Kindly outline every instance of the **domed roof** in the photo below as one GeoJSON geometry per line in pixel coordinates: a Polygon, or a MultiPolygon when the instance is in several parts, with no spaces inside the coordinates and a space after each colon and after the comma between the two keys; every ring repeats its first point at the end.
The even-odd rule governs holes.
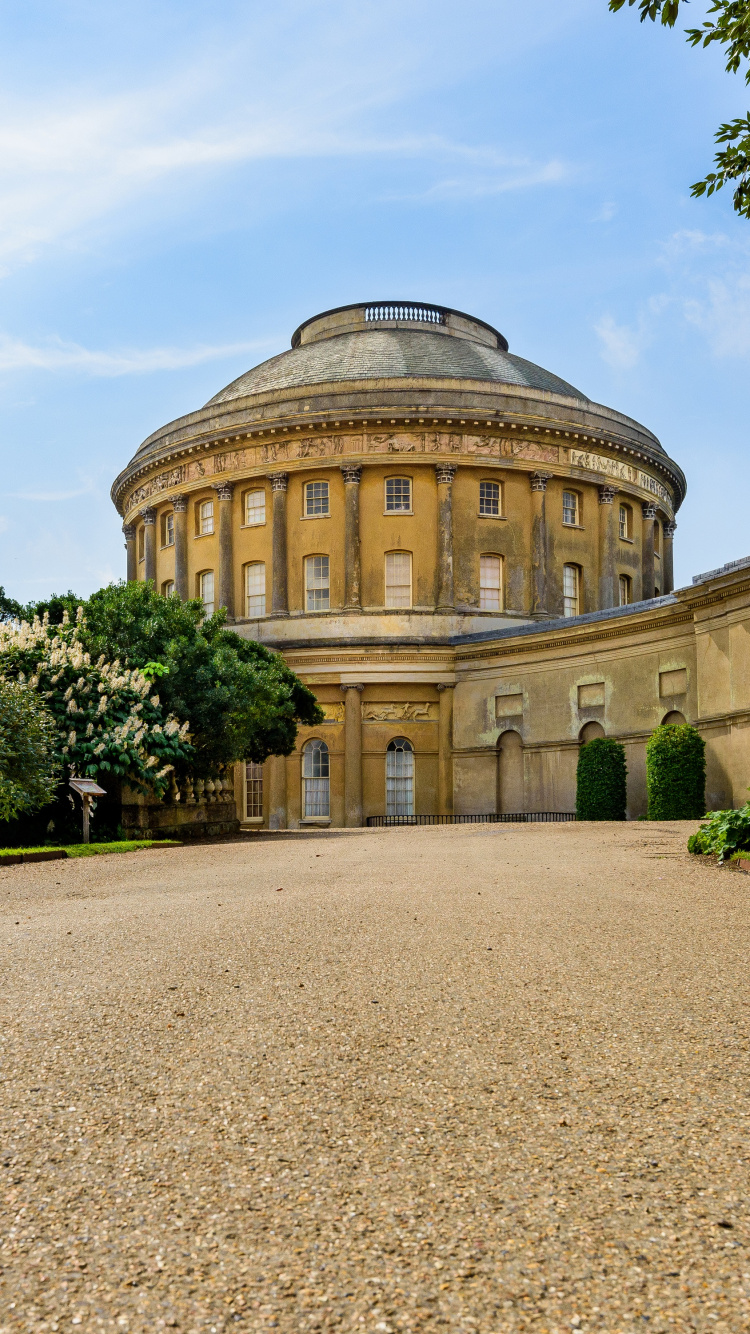
{"type": "Polygon", "coordinates": [[[294,333],[291,349],[246,372],[213,397],[207,406],[268,392],[339,381],[410,378],[486,381],[544,391],[587,402],[586,396],[564,380],[533,363],[510,353],[505,337],[486,323],[447,308],[407,303],[378,303],[339,308],[309,320],[294,333]]]}

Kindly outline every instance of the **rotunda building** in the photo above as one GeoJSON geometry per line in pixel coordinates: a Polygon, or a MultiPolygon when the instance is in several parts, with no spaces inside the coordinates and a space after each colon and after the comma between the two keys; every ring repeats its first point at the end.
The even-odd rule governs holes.
{"type": "Polygon", "coordinates": [[[113,484],[112,497],[124,521],[128,579],[150,579],[161,592],[202,598],[208,611],[224,605],[236,632],[276,648],[315,690],[328,715],[319,735],[301,736],[298,757],[270,762],[249,782],[260,784],[249,819],[277,825],[307,821],[350,824],[406,806],[430,815],[454,810],[452,691],[455,643],[643,602],[671,593],[674,518],[685,493],[685,476],[650,431],[624,415],[593,402],[563,379],[510,352],[506,337],[483,321],[443,306],[382,301],[344,307],[310,318],[295,331],[290,349],[240,376],[205,405],[151,434],[113,484]]]}

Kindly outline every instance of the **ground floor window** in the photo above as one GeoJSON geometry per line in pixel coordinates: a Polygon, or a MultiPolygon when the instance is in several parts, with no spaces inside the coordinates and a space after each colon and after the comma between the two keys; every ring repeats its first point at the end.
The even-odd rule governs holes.
{"type": "Polygon", "coordinates": [[[414,757],[413,748],[408,739],[401,737],[392,740],[387,747],[386,758],[386,816],[410,816],[414,814],[414,757]]]}
{"type": "Polygon", "coordinates": [[[245,819],[257,819],[263,817],[263,765],[248,761],[245,766],[245,784],[246,796],[245,807],[245,819]]]}
{"type": "Polygon", "coordinates": [[[328,817],[330,813],[330,760],[328,747],[325,742],[315,739],[308,742],[304,747],[302,772],[303,786],[303,812],[305,817],[328,817]]]}

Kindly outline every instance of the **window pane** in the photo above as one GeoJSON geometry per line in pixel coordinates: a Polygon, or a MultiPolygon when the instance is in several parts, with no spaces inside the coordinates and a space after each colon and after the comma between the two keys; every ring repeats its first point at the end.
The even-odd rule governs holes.
{"type": "Polygon", "coordinates": [[[388,478],[386,482],[386,502],[385,507],[387,512],[407,512],[411,510],[411,478],[388,478]]]}
{"type": "Polygon", "coordinates": [[[306,744],[303,753],[303,803],[305,816],[330,816],[329,754],[327,745],[319,740],[314,740],[306,744]]]}
{"type": "Polygon", "coordinates": [[[306,558],[306,576],[307,610],[311,611],[328,610],[330,602],[329,567],[329,558],[326,554],[306,558]]]}
{"type": "Polygon", "coordinates": [[[251,619],[266,615],[265,568],[264,562],[256,562],[246,566],[246,616],[251,619]]]}
{"type": "Polygon", "coordinates": [[[168,546],[174,544],[174,513],[170,513],[165,516],[164,539],[164,543],[168,546]]]}
{"type": "Polygon", "coordinates": [[[578,589],[578,568],[573,565],[564,565],[563,572],[564,616],[568,617],[578,615],[579,600],[578,589]]]}
{"type": "Polygon", "coordinates": [[[411,583],[412,556],[410,552],[394,552],[386,554],[385,563],[385,607],[407,608],[412,606],[411,583]]]}
{"type": "Polygon", "coordinates": [[[265,491],[261,490],[250,492],[246,495],[246,515],[245,519],[246,525],[251,526],[257,525],[265,523],[265,491]]]}
{"type": "Polygon", "coordinates": [[[484,481],[480,483],[480,497],[479,510],[480,514],[493,515],[499,515],[500,511],[500,483],[484,481]]]}
{"type": "Polygon", "coordinates": [[[568,491],[563,491],[563,523],[577,524],[578,520],[578,498],[576,493],[568,491]]]}
{"type": "Polygon", "coordinates": [[[410,742],[404,738],[397,738],[389,743],[386,754],[386,815],[391,816],[410,816],[414,814],[414,760],[413,749],[410,742]]]}
{"type": "Polygon", "coordinates": [[[630,587],[630,580],[628,576],[621,575],[619,580],[620,596],[620,605],[627,605],[631,602],[630,587]]]}
{"type": "Polygon", "coordinates": [[[307,516],[322,515],[329,515],[329,485],[327,481],[318,481],[307,484],[305,488],[306,505],[305,512],[307,516]]]}
{"type": "Polygon", "coordinates": [[[213,501],[206,501],[201,503],[199,512],[200,516],[200,534],[205,535],[213,533],[214,529],[213,522],[213,501]]]}
{"type": "Polygon", "coordinates": [[[497,610],[501,609],[502,565],[500,557],[491,555],[480,556],[480,609],[497,610]]]}
{"type": "Polygon", "coordinates": [[[622,504],[619,509],[619,532],[620,538],[627,539],[628,537],[628,513],[627,508],[622,504]]]}
{"type": "Polygon", "coordinates": [[[263,766],[249,761],[245,766],[246,778],[246,819],[263,817],[263,766]]]}
{"type": "Polygon", "coordinates": [[[163,592],[164,596],[172,596],[175,591],[175,585],[174,581],[167,581],[164,585],[163,592]]]}
{"type": "Polygon", "coordinates": [[[200,595],[203,602],[204,610],[206,615],[211,615],[214,610],[214,575],[212,571],[207,571],[200,575],[200,595]]]}
{"type": "Polygon", "coordinates": [[[654,525],[654,552],[659,555],[660,552],[660,524],[658,520],[655,520],[654,525]]]}

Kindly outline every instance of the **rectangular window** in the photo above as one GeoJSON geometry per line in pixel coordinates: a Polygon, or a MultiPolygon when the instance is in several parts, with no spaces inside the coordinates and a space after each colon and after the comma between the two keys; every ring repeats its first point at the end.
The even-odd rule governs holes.
{"type": "Polygon", "coordinates": [[[411,479],[406,477],[386,478],[385,487],[385,512],[399,512],[404,513],[411,512],[412,507],[411,492],[411,479]]]}
{"type": "Polygon", "coordinates": [[[306,558],[305,564],[306,586],[306,611],[320,611],[329,609],[330,599],[329,557],[325,555],[314,555],[306,558]]]}
{"type": "Polygon", "coordinates": [[[496,482],[486,481],[480,482],[479,510],[480,515],[500,516],[500,484],[496,482]]]}
{"type": "Polygon", "coordinates": [[[567,564],[563,566],[563,581],[564,617],[573,617],[579,615],[579,585],[580,573],[577,565],[567,564]]]}
{"type": "Polygon", "coordinates": [[[205,615],[212,615],[214,611],[214,575],[213,571],[205,571],[199,577],[199,594],[202,601],[205,615]]]}
{"type": "Polygon", "coordinates": [[[174,512],[168,512],[162,516],[161,525],[162,546],[166,547],[174,545],[174,512]]]}
{"type": "Polygon", "coordinates": [[[199,507],[198,522],[198,531],[199,535],[211,535],[214,531],[214,504],[212,500],[208,500],[200,503],[199,507]]]}
{"type": "Polygon", "coordinates": [[[245,766],[245,789],[246,793],[245,814],[245,819],[263,819],[263,769],[261,764],[249,762],[245,766]]]}
{"type": "Polygon", "coordinates": [[[578,494],[564,489],[563,494],[563,523],[576,526],[579,524],[579,501],[578,494]]]}
{"type": "Polygon", "coordinates": [[[629,507],[621,504],[619,507],[619,535],[621,539],[626,540],[631,539],[631,512],[629,507]]]}
{"type": "Polygon", "coordinates": [[[245,499],[245,522],[247,526],[255,526],[264,524],[266,520],[266,499],[264,490],[256,490],[247,493],[245,499]]]}
{"type": "Polygon", "coordinates": [[[619,575],[619,606],[629,605],[632,600],[632,587],[630,577],[626,575],[619,575]]]}
{"type": "Polygon", "coordinates": [[[412,604],[412,557],[410,552],[392,552],[385,555],[385,606],[389,608],[409,608],[412,604]]]}
{"type": "Polygon", "coordinates": [[[658,520],[654,520],[654,552],[656,555],[660,555],[661,549],[661,526],[658,520]]]}
{"type": "Polygon", "coordinates": [[[162,587],[162,592],[165,597],[173,596],[175,592],[175,583],[172,579],[164,583],[162,587]]]}
{"type": "Polygon", "coordinates": [[[491,610],[500,610],[502,606],[502,557],[495,555],[481,555],[480,560],[480,609],[491,610]]]}
{"type": "Polygon", "coordinates": [[[266,615],[265,563],[261,562],[254,562],[246,566],[246,615],[250,620],[266,615]]]}
{"type": "Polygon", "coordinates": [[[329,516],[329,483],[325,481],[316,481],[305,484],[305,517],[322,516],[329,516]]]}
{"type": "Polygon", "coordinates": [[[145,526],[141,526],[138,530],[137,544],[138,548],[138,559],[140,563],[145,560],[145,526]]]}

